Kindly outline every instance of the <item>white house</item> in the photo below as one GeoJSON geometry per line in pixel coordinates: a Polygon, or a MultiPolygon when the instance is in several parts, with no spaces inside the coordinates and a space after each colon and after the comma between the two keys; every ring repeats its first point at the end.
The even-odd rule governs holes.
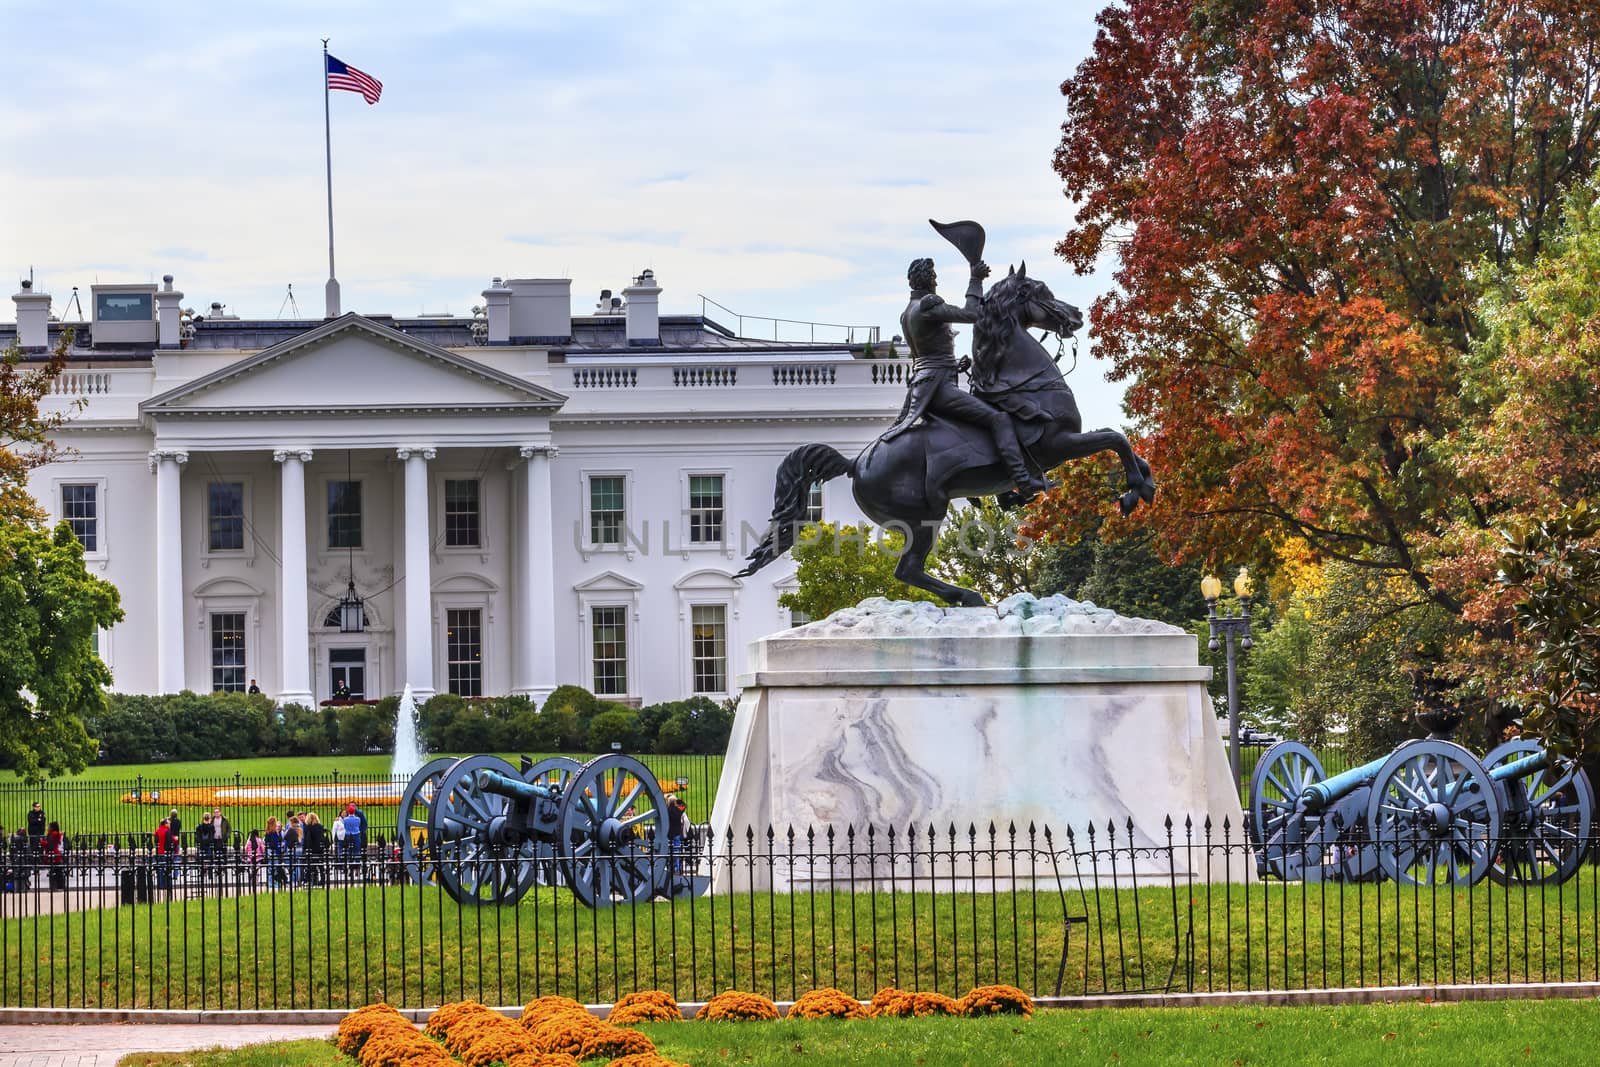
{"type": "MultiPolygon", "coordinates": [[[[545,695],[564,682],[645,704],[695,694],[730,696],[748,641],[793,623],[776,598],[793,584],[793,564],[734,579],[769,516],[776,463],[799,444],[824,441],[849,454],[862,447],[899,411],[907,381],[903,361],[861,358],[860,346],[746,340],[702,316],[659,316],[659,287],[648,270],[596,315],[573,316],[569,280],[495,280],[474,320],[346,315],[326,321],[246,321],[218,314],[192,319],[172,285],[94,285],[86,323],[54,322],[48,295],[22,287],[14,336],[26,352],[43,352],[66,326],[76,328],[71,360],[49,404],[71,416],[58,438],[73,454],[34,473],[31,489],[53,518],[69,520],[84,543],[90,567],[119,587],[127,618],[100,639],[119,691],[242,690],[253,680],[284,702],[326,700],[342,682],[359,698],[399,691],[545,695]],[[353,582],[365,625],[340,627],[340,604],[353,582]]],[[[845,479],[822,486],[814,503],[829,519],[860,521],[845,479]]]]}

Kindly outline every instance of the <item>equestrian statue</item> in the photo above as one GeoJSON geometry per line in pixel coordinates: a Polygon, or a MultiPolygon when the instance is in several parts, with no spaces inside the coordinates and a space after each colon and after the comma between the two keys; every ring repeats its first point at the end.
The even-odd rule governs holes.
{"type": "Polygon", "coordinates": [[[907,270],[911,296],[900,321],[913,359],[906,401],[897,422],[851,460],[827,444],[808,444],[794,450],[778,465],[772,522],[739,578],[756,572],[794,545],[812,484],[848,474],[860,510],[883,528],[903,530],[907,542],[894,572],[900,581],[932,592],[952,605],[983,606],[981,594],[931,577],[924,568],[951,501],[995,494],[1004,506],[1022,505],[1053,485],[1044,473],[1062,463],[1112,449],[1122,461],[1127,488],[1118,501],[1123,515],[1154,499],[1155,487],[1148,464],[1135,454],[1125,435],[1109,427],[1084,433],[1074,397],[1054,359],[1028,331],[1037,327],[1065,339],[1083,325],[1079,309],[1056,299],[1043,282],[1027,276],[1025,262],[984,292],[983,227],[971,220],[944,224],[928,220],[937,231],[959,249],[971,267],[964,305],[948,305],[935,291],[937,280],[931,259],[916,259],[907,270]],[[954,354],[954,322],[973,326],[972,357],[958,362],[954,354]],[[968,371],[971,391],[960,389],[958,375],[968,371]]]}

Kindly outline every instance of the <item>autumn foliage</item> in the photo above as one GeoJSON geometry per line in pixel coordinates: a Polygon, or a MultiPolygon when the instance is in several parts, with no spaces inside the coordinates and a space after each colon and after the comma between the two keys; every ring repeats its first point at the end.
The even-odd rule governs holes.
{"type": "MultiPolygon", "coordinates": [[[[1136,0],[1102,11],[1093,52],[1063,86],[1067,115],[1054,163],[1078,212],[1058,251],[1080,271],[1114,255],[1117,288],[1094,303],[1091,333],[1114,378],[1124,380],[1140,448],[1162,487],[1150,517],[1169,556],[1236,560],[1294,534],[1324,559],[1342,559],[1402,576],[1430,603],[1460,616],[1467,593],[1438,570],[1459,524],[1489,528],[1492,473],[1452,462],[1449,445],[1476,415],[1461,397],[1462,365],[1483,330],[1475,309],[1494,272],[1533,260],[1560,221],[1564,194],[1591,174],[1600,119],[1600,7],[1581,0],[1318,0],[1290,4],[1234,0],[1136,0]]],[[[1068,471],[1073,481],[1035,511],[1037,529],[1069,533],[1088,500],[1105,496],[1090,471],[1068,471]]]]}

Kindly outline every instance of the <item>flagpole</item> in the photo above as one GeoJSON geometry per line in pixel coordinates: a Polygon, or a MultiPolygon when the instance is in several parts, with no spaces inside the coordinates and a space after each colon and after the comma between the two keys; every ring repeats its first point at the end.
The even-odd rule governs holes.
{"type": "Polygon", "coordinates": [[[334,239],[331,170],[331,128],[328,80],[328,38],[323,38],[322,82],[324,90],[325,120],[325,149],[327,193],[329,276],[325,289],[325,317],[334,318],[340,315],[340,294],[334,265],[334,239]]]}

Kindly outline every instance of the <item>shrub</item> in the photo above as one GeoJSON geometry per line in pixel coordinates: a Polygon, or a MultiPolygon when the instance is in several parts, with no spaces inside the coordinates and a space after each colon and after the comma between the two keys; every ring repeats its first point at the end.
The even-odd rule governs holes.
{"type": "Polygon", "coordinates": [[[531,1030],[553,1016],[568,1012],[575,1012],[585,1015],[589,1014],[581,1003],[574,999],[563,996],[548,995],[540,997],[524,1005],[521,1020],[522,1027],[531,1030]]]}
{"type": "Polygon", "coordinates": [[[515,1022],[493,1011],[471,1014],[455,1023],[444,1037],[444,1044],[453,1053],[459,1056],[467,1053],[480,1041],[493,1034],[514,1033],[521,1037],[522,1028],[515,1022]]]}
{"type": "Polygon", "coordinates": [[[696,1018],[711,1021],[777,1020],[779,1016],[775,1004],[764,995],[729,990],[712,997],[700,1011],[696,1018]]]}
{"type": "Polygon", "coordinates": [[[563,1052],[576,1056],[581,1053],[584,1043],[591,1032],[600,1028],[601,1024],[586,1012],[580,1013],[567,1011],[555,1014],[537,1025],[532,1031],[533,1040],[538,1049],[545,1052],[563,1052]]]}
{"type": "Polygon", "coordinates": [[[396,1009],[384,1002],[362,1007],[346,1015],[337,1028],[336,1043],[339,1052],[347,1056],[356,1056],[374,1031],[381,1027],[398,1023],[409,1028],[410,1024],[396,1009]]]}
{"type": "Polygon", "coordinates": [[[868,1009],[868,1017],[919,1017],[937,1015],[957,1015],[962,1013],[959,1002],[943,994],[932,992],[904,992],[891,987],[877,991],[868,1009]]]}
{"type": "Polygon", "coordinates": [[[667,1059],[658,1053],[651,1052],[622,1056],[610,1061],[605,1067],[688,1067],[690,1065],[667,1059]]]}
{"type": "Polygon", "coordinates": [[[461,1057],[465,1067],[487,1067],[491,1064],[505,1063],[521,1052],[538,1051],[533,1045],[530,1035],[519,1027],[513,1026],[509,1029],[486,1030],[467,1050],[461,1057]]]}
{"type": "Polygon", "coordinates": [[[787,1017],[805,1019],[838,1018],[867,1018],[867,1010],[856,1000],[834,987],[810,990],[796,1000],[787,1017]]]}
{"type": "Polygon", "coordinates": [[[530,1050],[518,1053],[506,1062],[506,1067],[579,1067],[579,1060],[570,1054],[558,1052],[543,1052],[530,1050]]]}
{"type": "Polygon", "coordinates": [[[969,1016],[983,1016],[1001,1014],[1015,1014],[1030,1017],[1034,1009],[1032,998],[1015,986],[997,984],[975,987],[959,1003],[961,1014],[969,1016]]]}
{"type": "Polygon", "coordinates": [[[586,737],[588,748],[595,752],[609,752],[614,741],[630,751],[635,749],[637,730],[637,720],[634,712],[618,709],[606,711],[594,717],[589,726],[586,737]]]}
{"type": "Polygon", "coordinates": [[[653,990],[630,993],[619,999],[613,1007],[608,1018],[609,1023],[623,1025],[645,1022],[681,1021],[683,1017],[681,1010],[673,997],[663,991],[653,990]]]}
{"type": "Polygon", "coordinates": [[[424,1029],[424,1033],[431,1037],[444,1038],[452,1027],[469,1017],[484,1014],[493,1014],[492,1009],[476,1001],[459,1001],[442,1005],[431,1014],[424,1029]]]}
{"type": "Polygon", "coordinates": [[[590,1032],[584,1041],[578,1059],[585,1060],[602,1057],[609,1059],[627,1055],[656,1052],[654,1044],[646,1035],[635,1031],[612,1026],[601,1026],[590,1032]]]}

